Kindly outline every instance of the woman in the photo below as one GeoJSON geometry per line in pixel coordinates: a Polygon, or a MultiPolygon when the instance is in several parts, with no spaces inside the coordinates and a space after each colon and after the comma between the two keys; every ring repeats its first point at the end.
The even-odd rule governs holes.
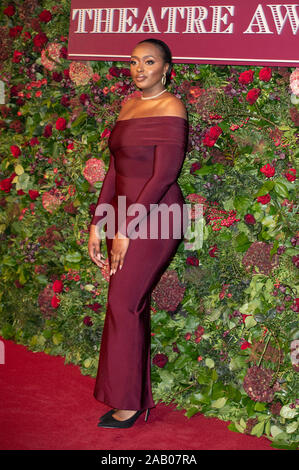
{"type": "MultiPolygon", "coordinates": [[[[106,236],[110,273],[107,308],[102,337],[98,370],[94,393],[95,398],[114,408],[100,418],[99,427],[129,428],[146,409],[145,421],[151,408],[155,406],[151,392],[150,361],[150,305],[151,293],[171,261],[183,237],[188,217],[183,209],[184,199],[177,181],[185,156],[188,133],[188,124],[186,110],[182,102],[164,87],[170,80],[172,64],[171,52],[165,42],[155,39],[147,39],[137,44],[132,53],[130,64],[132,80],[142,92],[142,96],[128,100],[123,106],[108,141],[111,152],[110,163],[97,204],[97,209],[103,204],[111,204],[115,211],[112,218],[108,216],[108,224],[113,220],[116,227],[113,237],[106,236]],[[167,209],[172,203],[180,208],[180,214],[175,216],[168,209],[167,218],[169,233],[164,234],[161,219],[154,223],[150,217],[156,210],[150,204],[163,204],[167,209]],[[118,221],[118,196],[125,196],[127,209],[130,204],[141,204],[144,209],[142,219],[134,212],[126,212],[124,217],[118,221]],[[153,237],[150,227],[158,229],[158,235],[153,237]],[[143,236],[133,236],[134,230],[143,236]]],[[[100,268],[105,265],[100,249],[100,243],[95,226],[105,219],[96,211],[91,224],[88,250],[91,258],[100,268]]]]}

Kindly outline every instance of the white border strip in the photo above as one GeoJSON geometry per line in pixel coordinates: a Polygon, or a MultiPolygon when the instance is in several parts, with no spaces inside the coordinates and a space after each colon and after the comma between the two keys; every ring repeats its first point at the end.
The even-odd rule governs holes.
{"type": "MultiPolygon", "coordinates": [[[[181,60],[185,59],[192,60],[213,60],[218,61],[222,60],[229,61],[243,61],[268,62],[290,63],[289,62],[295,63],[299,63],[299,60],[288,59],[288,60],[269,59],[241,58],[227,58],[221,57],[223,58],[203,57],[173,57],[173,59],[177,59],[181,60]]],[[[107,58],[112,57],[130,58],[130,56],[129,55],[103,54],[80,54],[73,53],[67,55],[69,56],[92,57],[103,57],[107,58]]]]}

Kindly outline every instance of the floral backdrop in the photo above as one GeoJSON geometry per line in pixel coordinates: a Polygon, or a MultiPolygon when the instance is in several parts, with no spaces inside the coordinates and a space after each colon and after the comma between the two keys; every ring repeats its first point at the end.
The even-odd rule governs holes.
{"type": "MultiPolygon", "coordinates": [[[[173,403],[190,417],[199,412],[225,420],[232,431],[268,437],[276,448],[296,449],[299,439],[298,415],[299,327],[298,269],[299,265],[296,189],[299,134],[299,69],[285,67],[221,66],[175,64],[169,90],[182,99],[188,109],[190,128],[188,152],[178,181],[188,204],[202,204],[202,245],[181,243],[175,257],[153,292],[151,311],[152,319],[152,383],[155,402],[173,403]]],[[[2,2],[0,14],[0,158],[0,227],[1,251],[0,336],[25,345],[32,350],[65,357],[65,361],[79,365],[83,374],[95,377],[107,298],[109,268],[101,270],[90,260],[88,253],[89,226],[109,161],[108,138],[123,102],[138,92],[132,83],[127,62],[74,62],[67,60],[67,41],[70,1],[20,0],[2,2]]],[[[194,211],[190,214],[193,228],[198,222],[194,211]]]]}

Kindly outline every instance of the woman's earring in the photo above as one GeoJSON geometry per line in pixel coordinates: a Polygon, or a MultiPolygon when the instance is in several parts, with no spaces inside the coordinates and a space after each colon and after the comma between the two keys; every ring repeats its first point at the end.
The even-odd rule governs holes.
{"type": "Polygon", "coordinates": [[[166,73],[164,73],[162,77],[162,81],[161,79],[162,83],[164,87],[166,83],[166,73]]]}

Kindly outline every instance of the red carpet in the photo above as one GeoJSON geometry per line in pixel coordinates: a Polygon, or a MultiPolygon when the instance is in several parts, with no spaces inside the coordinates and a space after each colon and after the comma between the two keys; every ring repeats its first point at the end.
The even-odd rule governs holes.
{"type": "Polygon", "coordinates": [[[274,450],[266,438],[258,438],[229,431],[226,423],[214,418],[207,418],[198,414],[189,419],[185,417],[183,410],[176,410],[173,406],[159,405],[152,409],[148,421],[144,423],[144,414],[136,421],[132,428],[122,430],[116,429],[102,429],[97,427],[98,418],[111,408],[95,400],[93,393],[95,379],[81,374],[79,367],[71,364],[64,365],[64,358],[47,355],[41,352],[33,353],[23,346],[1,338],[5,346],[5,364],[0,364],[0,450],[163,450],[274,450]]]}

